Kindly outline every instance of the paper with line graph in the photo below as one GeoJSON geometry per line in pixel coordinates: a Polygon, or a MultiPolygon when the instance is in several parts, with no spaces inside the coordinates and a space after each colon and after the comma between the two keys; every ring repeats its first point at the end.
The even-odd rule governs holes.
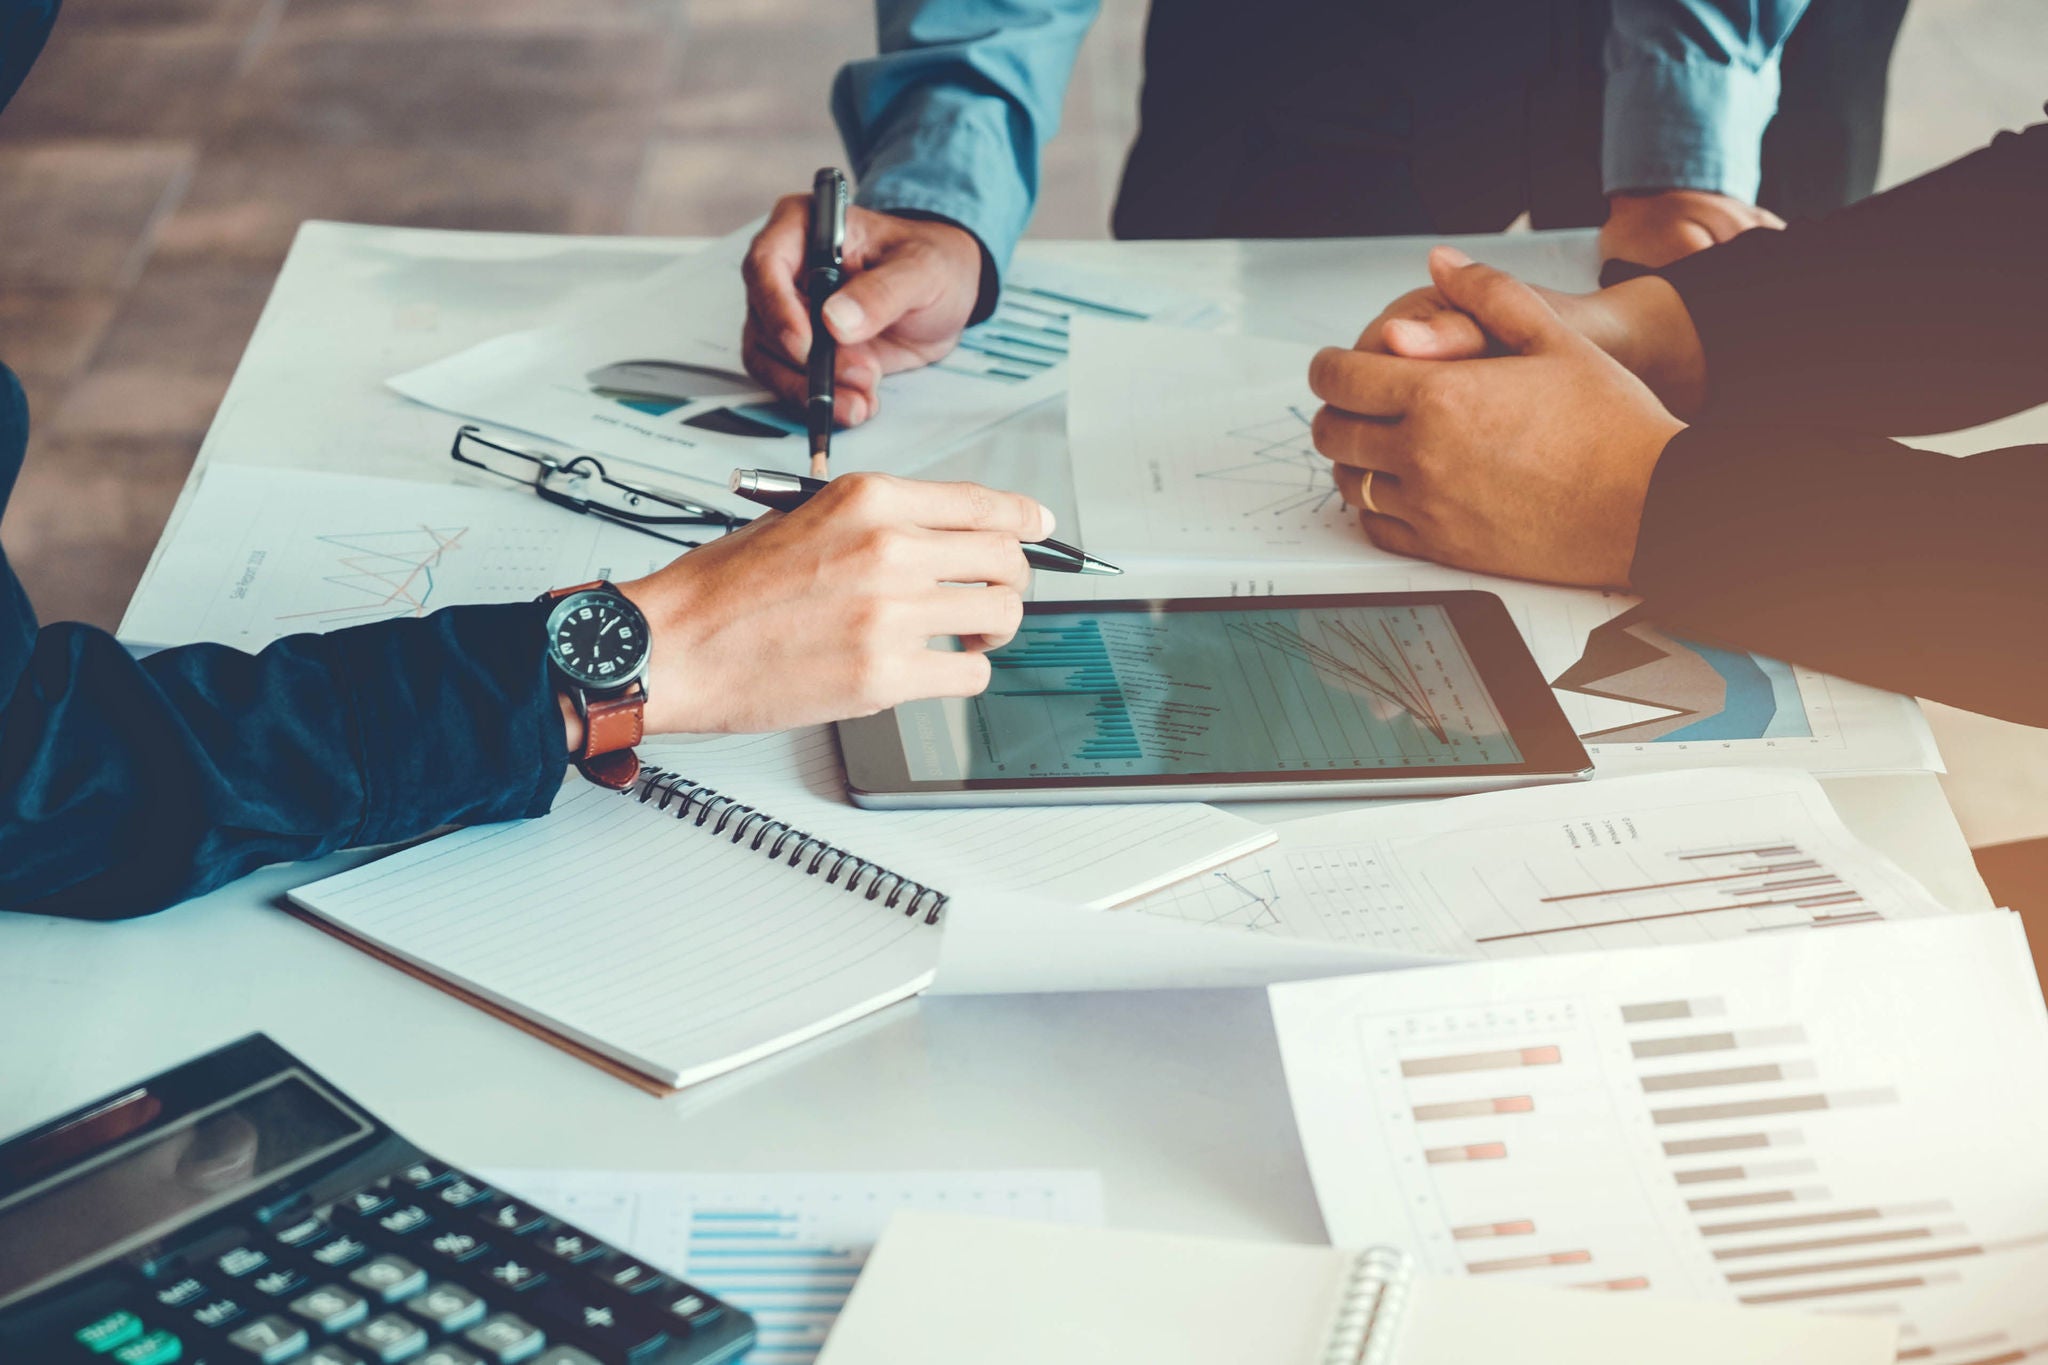
{"type": "Polygon", "coordinates": [[[527,601],[548,588],[603,578],[625,580],[642,576],[682,553],[680,547],[542,502],[528,493],[334,474],[219,465],[209,469],[185,517],[133,597],[119,634],[130,645],[159,646],[207,641],[254,650],[286,635],[426,614],[452,604],[527,601]]]}
{"type": "Polygon", "coordinates": [[[1197,923],[1450,958],[1515,957],[1818,930],[1945,913],[1945,908],[1896,864],[1849,834],[1814,777],[1792,770],[1711,770],[1626,777],[1598,783],[1506,792],[1382,809],[1367,808],[1280,824],[1277,844],[1135,901],[1124,907],[1197,923]]]}
{"type": "Polygon", "coordinates": [[[2018,916],[1998,911],[1883,925],[1840,935],[1762,934],[1724,943],[1469,964],[1272,988],[1275,1023],[1303,1144],[1328,1231],[1337,1246],[1395,1241],[1434,1271],[1533,1285],[1729,1299],[1746,1305],[1882,1316],[1900,1323],[1902,1358],[1929,1365],[1989,1365],[2048,1359],[2048,1173],[2038,1149],[2048,1125],[2048,1025],[2018,916]]]}
{"type": "Polygon", "coordinates": [[[1343,506],[1332,481],[1329,462],[1313,448],[1309,425],[1320,403],[1307,388],[1308,366],[1316,348],[1295,343],[1091,318],[1074,322],[1068,436],[1083,540],[1119,557],[1321,562],[1349,566],[1394,560],[1367,541],[1355,513],[1343,506]]]}

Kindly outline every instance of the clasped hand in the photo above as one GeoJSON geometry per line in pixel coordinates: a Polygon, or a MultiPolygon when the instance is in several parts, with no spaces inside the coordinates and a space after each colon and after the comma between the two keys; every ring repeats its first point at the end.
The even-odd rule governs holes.
{"type": "Polygon", "coordinates": [[[1685,424],[1672,412],[1698,405],[1698,341],[1671,286],[1652,279],[1580,297],[1544,293],[1444,246],[1429,257],[1434,286],[1402,297],[1372,322],[1353,349],[1327,348],[1311,364],[1310,386],[1325,403],[1312,426],[1316,448],[1334,463],[1337,486],[1380,548],[1478,571],[1581,585],[1627,587],[1643,508],[1658,457],[1685,424]]]}

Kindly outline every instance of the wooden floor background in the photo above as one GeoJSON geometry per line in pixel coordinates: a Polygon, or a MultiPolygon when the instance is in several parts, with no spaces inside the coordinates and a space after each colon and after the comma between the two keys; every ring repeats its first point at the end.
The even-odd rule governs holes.
{"type": "MultiPolygon", "coordinates": [[[[43,618],[117,623],[266,297],[297,222],[310,217],[462,228],[591,233],[711,234],[731,230],[841,154],[824,105],[832,71],[875,41],[865,0],[67,0],[51,45],[0,123],[0,355],[25,381],[36,426],[28,465],[0,533],[43,618]]],[[[1884,180],[1891,184],[1980,144],[1993,129],[2035,121],[2048,94],[2048,0],[1914,0],[1894,63],[1884,180]]],[[[1102,237],[1134,114],[1145,0],[1107,0],[1070,90],[1063,130],[1048,151],[1038,236],[1102,237]]],[[[2048,770],[2023,774],[2048,811],[2048,770]]]]}

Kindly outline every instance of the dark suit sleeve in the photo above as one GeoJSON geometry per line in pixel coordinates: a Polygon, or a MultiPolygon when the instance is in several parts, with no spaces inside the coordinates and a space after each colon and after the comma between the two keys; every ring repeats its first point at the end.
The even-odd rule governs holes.
{"type": "MultiPolygon", "coordinates": [[[[104,632],[74,623],[38,627],[23,589],[0,555],[0,909],[111,919],[146,913],[207,890],[262,865],[421,834],[445,823],[501,820],[546,812],[565,772],[564,733],[544,662],[544,608],[537,604],[452,608],[429,617],[288,638],[255,655],[209,644],[171,649],[137,661],[104,632]]],[[[0,367],[0,506],[12,489],[26,434],[26,416],[13,375],[0,367]]]]}
{"type": "Polygon", "coordinates": [[[2048,401],[2048,123],[1997,137],[1989,146],[1940,170],[1821,219],[1794,224],[1783,232],[1754,231],[1658,271],[1680,292],[1700,333],[1706,360],[1709,418],[1814,424],[1886,435],[1954,431],[2048,401]]]}
{"type": "Polygon", "coordinates": [[[1958,459],[1873,437],[1786,426],[1706,423],[1683,431],[1668,445],[1653,476],[1631,575],[1654,617],[1680,634],[1791,660],[1859,681],[2034,725],[2048,725],[2048,537],[2040,526],[2048,501],[2048,446],[2015,447],[1958,459]]]}

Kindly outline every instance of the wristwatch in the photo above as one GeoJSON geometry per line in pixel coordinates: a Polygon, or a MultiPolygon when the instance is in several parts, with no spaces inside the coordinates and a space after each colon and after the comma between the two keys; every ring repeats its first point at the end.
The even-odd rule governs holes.
{"type": "Polygon", "coordinates": [[[547,659],[585,724],[582,748],[569,756],[587,779],[616,791],[631,787],[641,768],[633,749],[644,736],[645,676],[652,640],[643,614],[611,582],[602,580],[544,593],[537,601],[553,603],[546,623],[547,659]]]}

